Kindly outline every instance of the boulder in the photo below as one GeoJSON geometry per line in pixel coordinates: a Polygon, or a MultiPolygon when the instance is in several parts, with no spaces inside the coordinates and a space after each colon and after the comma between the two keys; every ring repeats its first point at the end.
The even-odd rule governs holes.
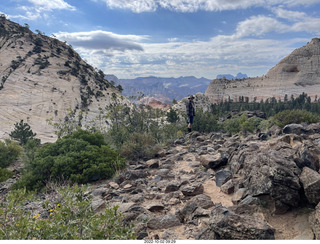
{"type": "Polygon", "coordinates": [[[309,222],[313,232],[316,240],[320,240],[320,202],[316,207],[314,212],[310,214],[309,218],[309,222]]]}
{"type": "Polygon", "coordinates": [[[217,236],[215,232],[209,228],[204,228],[206,229],[201,230],[197,235],[195,239],[198,240],[213,240],[217,239],[217,236]]]}
{"type": "Polygon", "coordinates": [[[238,204],[246,195],[247,189],[245,188],[241,188],[237,190],[233,195],[231,201],[232,199],[233,204],[238,204]]]}
{"type": "Polygon", "coordinates": [[[167,193],[177,191],[179,190],[180,184],[177,182],[172,182],[168,184],[165,189],[165,193],[167,193]]]}
{"type": "Polygon", "coordinates": [[[266,223],[249,215],[243,215],[237,214],[222,206],[218,206],[211,211],[210,225],[210,229],[217,235],[217,239],[232,240],[271,240],[276,239],[274,235],[275,231],[273,228],[266,223]]]}
{"type": "Polygon", "coordinates": [[[226,165],[228,161],[228,156],[230,156],[226,154],[222,154],[219,152],[216,153],[212,155],[210,154],[201,155],[200,157],[200,161],[202,165],[206,168],[208,168],[215,169],[226,165]]]}
{"type": "Polygon", "coordinates": [[[300,176],[300,180],[302,183],[304,190],[306,196],[309,202],[314,204],[318,204],[320,201],[320,174],[313,170],[307,167],[304,167],[300,176]]]}
{"type": "Polygon", "coordinates": [[[159,160],[157,159],[151,159],[147,161],[146,161],[145,165],[146,164],[148,168],[159,168],[159,160]]]}
{"type": "Polygon", "coordinates": [[[169,214],[162,217],[152,218],[148,221],[147,226],[149,228],[153,230],[166,229],[177,226],[181,225],[180,219],[176,216],[171,214],[169,214]]]}
{"type": "Polygon", "coordinates": [[[220,187],[221,191],[226,194],[230,194],[234,192],[235,186],[234,181],[231,179],[229,180],[220,187]]]}
{"type": "Polygon", "coordinates": [[[92,208],[96,213],[106,208],[106,201],[102,199],[99,197],[94,197],[92,200],[91,207],[92,205],[92,208]]]}
{"type": "Polygon", "coordinates": [[[181,192],[186,196],[195,196],[201,194],[203,194],[204,190],[204,188],[202,184],[200,183],[195,183],[191,185],[186,185],[180,188],[181,192]]]}
{"type": "Polygon", "coordinates": [[[313,147],[311,150],[309,146],[304,146],[299,150],[297,151],[296,156],[297,156],[294,160],[298,167],[301,169],[304,167],[308,167],[316,171],[319,171],[319,156],[318,156],[320,153],[318,149],[313,147]]]}
{"type": "Polygon", "coordinates": [[[152,212],[158,212],[163,210],[164,209],[164,205],[160,203],[153,203],[149,204],[146,208],[148,210],[152,212]]]}
{"type": "Polygon", "coordinates": [[[232,174],[231,171],[223,169],[223,170],[218,171],[215,175],[215,178],[216,186],[220,187],[225,183],[232,178],[232,174]]]}
{"type": "Polygon", "coordinates": [[[303,125],[299,124],[288,124],[290,125],[286,125],[283,129],[283,133],[286,134],[296,134],[298,135],[306,133],[306,130],[303,125]]]}
{"type": "Polygon", "coordinates": [[[204,194],[199,194],[201,195],[198,195],[189,200],[190,201],[197,203],[197,206],[203,208],[203,209],[207,209],[214,206],[214,204],[210,197],[204,194]]]}

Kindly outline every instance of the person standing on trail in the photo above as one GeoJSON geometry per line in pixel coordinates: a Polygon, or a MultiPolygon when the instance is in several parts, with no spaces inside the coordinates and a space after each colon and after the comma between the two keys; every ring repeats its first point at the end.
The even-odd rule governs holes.
{"type": "Polygon", "coordinates": [[[194,96],[192,95],[187,99],[189,100],[186,105],[186,111],[188,119],[188,132],[191,132],[192,130],[192,126],[195,114],[195,109],[193,99],[194,101],[194,96]]]}

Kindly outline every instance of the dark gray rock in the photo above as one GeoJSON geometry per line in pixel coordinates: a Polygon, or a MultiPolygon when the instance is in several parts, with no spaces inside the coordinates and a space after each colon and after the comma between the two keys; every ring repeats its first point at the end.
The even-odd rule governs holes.
{"type": "Polygon", "coordinates": [[[306,133],[306,130],[303,125],[299,124],[288,124],[290,125],[286,125],[283,129],[283,133],[286,134],[296,134],[298,135],[306,133]]]}
{"type": "Polygon", "coordinates": [[[274,234],[274,229],[266,223],[260,220],[248,215],[243,215],[237,214],[222,206],[218,206],[212,210],[211,214],[210,223],[210,229],[217,235],[217,239],[232,240],[271,240],[275,239],[274,234]]]}
{"type": "Polygon", "coordinates": [[[215,181],[217,186],[220,187],[225,183],[232,178],[232,174],[231,171],[223,169],[223,170],[218,171],[215,175],[215,181]]]}
{"type": "Polygon", "coordinates": [[[181,187],[180,189],[182,193],[186,196],[195,196],[201,194],[203,194],[204,190],[204,188],[202,184],[200,183],[195,183],[191,185],[186,185],[181,187]]]}
{"type": "Polygon", "coordinates": [[[150,219],[147,224],[147,227],[154,230],[165,229],[181,225],[180,219],[176,216],[171,214],[169,214],[162,217],[154,218],[150,219]]]}
{"type": "Polygon", "coordinates": [[[227,164],[229,155],[226,153],[222,153],[218,152],[212,155],[210,154],[201,155],[200,157],[200,161],[202,165],[206,168],[216,169],[220,167],[224,166],[227,164]]]}
{"type": "Polygon", "coordinates": [[[172,182],[168,184],[165,189],[165,193],[167,193],[177,191],[179,190],[180,184],[177,182],[172,182]]]}
{"type": "Polygon", "coordinates": [[[159,203],[153,203],[149,205],[148,204],[147,208],[149,211],[154,212],[158,212],[163,210],[164,209],[164,205],[159,203]]]}
{"type": "Polygon", "coordinates": [[[159,168],[159,160],[155,159],[151,159],[147,161],[146,164],[148,168],[159,168]]]}
{"type": "Polygon", "coordinates": [[[316,171],[319,171],[319,156],[318,156],[320,153],[319,149],[314,147],[311,148],[307,146],[303,146],[300,150],[297,151],[297,156],[294,160],[298,167],[301,169],[304,167],[308,167],[316,171]]]}
{"type": "Polygon", "coordinates": [[[221,191],[226,194],[230,194],[234,192],[235,188],[235,185],[233,180],[231,179],[229,180],[220,187],[221,191]]]}
{"type": "Polygon", "coordinates": [[[202,207],[200,208],[206,209],[210,208],[214,206],[214,204],[210,197],[204,194],[199,194],[201,195],[198,195],[194,197],[189,200],[190,202],[194,202],[197,203],[197,207],[202,207]]]}
{"type": "Polygon", "coordinates": [[[201,230],[195,238],[197,240],[213,240],[217,239],[217,236],[215,232],[209,228],[204,228],[206,229],[201,230]]]}
{"type": "Polygon", "coordinates": [[[309,202],[314,204],[318,204],[320,201],[320,174],[313,170],[307,167],[304,167],[300,176],[300,179],[302,183],[304,190],[306,196],[309,202]]]}

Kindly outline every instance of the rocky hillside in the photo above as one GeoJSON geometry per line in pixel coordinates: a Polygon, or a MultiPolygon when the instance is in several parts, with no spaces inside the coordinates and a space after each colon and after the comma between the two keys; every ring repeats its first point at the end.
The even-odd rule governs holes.
{"type": "MultiPolygon", "coordinates": [[[[14,123],[18,122],[22,119],[30,125],[33,130],[43,142],[53,141],[56,139],[52,128],[45,120],[53,118],[53,122],[64,121],[68,110],[75,111],[77,117],[82,110],[82,125],[88,124],[99,116],[106,106],[116,102],[130,104],[113,85],[104,79],[104,72],[98,71],[83,61],[77,53],[68,45],[53,38],[48,37],[40,33],[35,34],[29,30],[27,26],[23,27],[0,16],[0,122],[1,126],[0,133],[0,138],[8,138],[8,134],[13,128],[14,123]]],[[[102,122],[102,126],[106,126],[106,122],[102,122]]]]}
{"type": "MultiPolygon", "coordinates": [[[[135,161],[129,162],[128,168],[113,180],[98,182],[92,186],[91,194],[93,198],[92,206],[97,213],[107,205],[114,206],[119,204],[119,211],[124,213],[126,222],[134,225],[139,239],[165,239],[169,240],[222,239],[320,239],[320,183],[319,160],[320,124],[313,124],[306,126],[291,124],[282,129],[274,127],[267,134],[253,135],[248,137],[230,136],[220,133],[201,134],[197,132],[193,132],[177,140],[169,147],[159,152],[156,158],[146,161],[135,161]]],[[[36,202],[25,207],[46,216],[47,211],[41,212],[41,202],[36,202]]],[[[4,194],[15,180],[13,177],[0,185],[0,194],[4,194]]],[[[45,196],[43,201],[50,200],[50,196],[45,196]]]]}
{"type": "Polygon", "coordinates": [[[269,97],[283,98],[287,94],[289,98],[291,95],[298,96],[304,92],[311,97],[320,96],[320,38],[313,38],[311,42],[300,48],[295,50],[289,55],[283,59],[264,76],[256,78],[239,79],[235,80],[219,79],[213,80],[210,84],[205,93],[210,99],[213,103],[230,98],[237,101],[240,96],[248,97],[250,101],[256,99],[258,102],[262,99],[271,98],[269,97]]]}

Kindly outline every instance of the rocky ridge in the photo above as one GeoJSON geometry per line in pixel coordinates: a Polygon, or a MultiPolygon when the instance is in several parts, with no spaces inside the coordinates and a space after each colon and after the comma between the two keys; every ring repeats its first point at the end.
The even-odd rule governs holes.
{"type": "MultiPolygon", "coordinates": [[[[30,125],[32,129],[43,142],[54,142],[56,138],[52,126],[47,123],[47,119],[51,119],[55,122],[64,122],[66,115],[71,111],[82,118],[82,126],[88,125],[97,119],[108,105],[118,103],[131,105],[130,103],[111,83],[104,79],[104,74],[96,70],[81,59],[79,55],[68,45],[54,38],[48,37],[40,33],[36,34],[29,30],[27,26],[23,27],[1,16],[0,21],[0,118],[1,127],[0,139],[8,138],[8,134],[12,131],[14,124],[22,119],[30,125]]],[[[108,126],[103,119],[100,126],[105,127],[108,126]]]]}
{"type": "MultiPolygon", "coordinates": [[[[146,161],[130,162],[127,169],[118,175],[115,179],[97,183],[91,186],[92,205],[97,213],[107,205],[114,206],[119,204],[119,209],[125,216],[126,223],[134,224],[138,239],[175,239],[188,240],[201,239],[319,239],[320,207],[320,173],[319,169],[320,139],[320,124],[302,125],[291,124],[282,129],[275,127],[266,134],[251,135],[247,137],[235,136],[231,137],[221,133],[201,134],[195,131],[177,140],[169,147],[159,152],[157,157],[146,161]]],[[[0,185],[0,191],[3,195],[16,179],[10,179],[0,185]]]]}
{"type": "Polygon", "coordinates": [[[310,43],[308,43],[304,46],[295,50],[289,55],[281,60],[276,66],[269,70],[267,74],[262,77],[232,80],[228,80],[224,78],[220,79],[216,79],[211,82],[205,93],[213,104],[214,103],[230,98],[237,101],[241,96],[248,97],[250,101],[255,100],[259,102],[262,98],[264,100],[268,98],[274,97],[283,99],[286,94],[289,98],[292,95],[296,97],[304,92],[311,97],[319,97],[320,91],[320,64],[319,60],[320,54],[320,38],[313,38],[310,43]]]}

